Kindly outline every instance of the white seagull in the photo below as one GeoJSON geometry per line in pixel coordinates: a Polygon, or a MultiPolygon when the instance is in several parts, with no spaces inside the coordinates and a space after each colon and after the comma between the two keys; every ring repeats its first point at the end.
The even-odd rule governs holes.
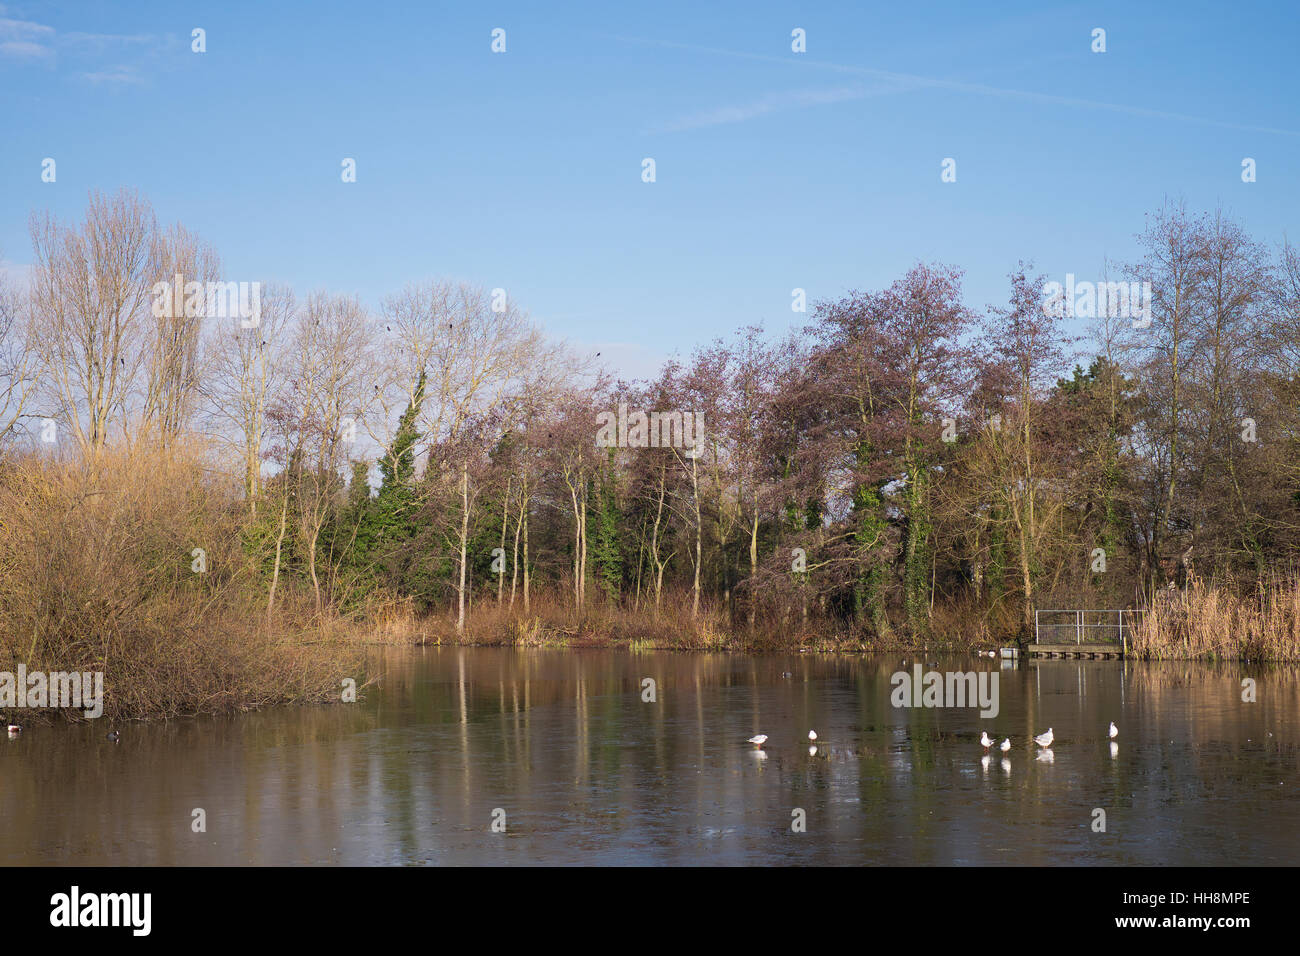
{"type": "Polygon", "coordinates": [[[1118,729],[1112,720],[1109,726],[1108,735],[1111,739],[1117,737],[1118,733],[1118,729]]]}
{"type": "Polygon", "coordinates": [[[993,745],[994,741],[989,738],[986,732],[981,732],[980,744],[986,749],[988,749],[993,745]]]}
{"type": "Polygon", "coordinates": [[[7,732],[9,736],[17,736],[22,730],[21,726],[16,724],[7,724],[7,732]]]}
{"type": "Polygon", "coordinates": [[[817,740],[817,735],[814,729],[808,732],[808,741],[812,742],[817,740]]]}
{"type": "Polygon", "coordinates": [[[999,748],[1003,753],[1007,753],[1011,748],[1011,744],[1009,738],[1005,738],[999,746],[999,748]]]}
{"type": "Polygon", "coordinates": [[[766,734],[759,734],[747,740],[757,747],[761,748],[762,746],[768,738],[766,734]]]}
{"type": "Polygon", "coordinates": [[[1049,729],[1046,733],[1038,735],[1034,739],[1037,744],[1042,747],[1047,748],[1051,746],[1054,740],[1054,736],[1052,728],[1049,727],[1049,729]]]}

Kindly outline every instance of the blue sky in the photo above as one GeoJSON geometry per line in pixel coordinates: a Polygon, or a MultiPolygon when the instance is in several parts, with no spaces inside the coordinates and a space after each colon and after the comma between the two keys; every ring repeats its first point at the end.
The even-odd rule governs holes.
{"type": "Polygon", "coordinates": [[[284,280],[298,289],[354,293],[373,306],[408,282],[442,276],[503,288],[553,334],[601,349],[630,374],[757,320],[778,333],[805,320],[789,310],[794,286],[816,299],[886,285],[919,258],[964,267],[968,304],[977,308],[1006,299],[1005,273],[1024,257],[1051,277],[1098,277],[1104,261],[1132,258],[1144,215],[1170,195],[1197,209],[1223,206],[1264,242],[1296,236],[1300,141],[1294,62],[1300,11],[1294,3],[1144,4],[952,3],[518,3],[57,3],[0,1],[0,256],[19,267],[31,258],[26,219],[33,208],[79,218],[89,189],[138,188],[166,222],[181,220],[218,248],[229,280],[284,280]],[[340,182],[342,158],[356,158],[357,183],[340,182]],[[1241,182],[1242,157],[1257,160],[1258,182],[1241,182]],[[40,181],[42,158],[56,158],[57,183],[40,181]],[[190,52],[192,28],[206,30],[207,53],[190,52]],[[1106,29],[1107,53],[1091,53],[1093,27],[1106,29]],[[957,182],[940,182],[943,158],[957,160],[957,182]],[[491,53],[491,30],[506,29],[506,53],[491,53]],[[807,53],[791,52],[791,30],[806,30],[807,53]],[[642,158],[655,158],[657,182],[641,182],[642,158]]]}

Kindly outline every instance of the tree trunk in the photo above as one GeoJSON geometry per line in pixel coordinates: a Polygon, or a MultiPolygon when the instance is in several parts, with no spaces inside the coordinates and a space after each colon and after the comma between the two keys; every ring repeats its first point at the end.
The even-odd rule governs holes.
{"type": "MultiPolygon", "coordinates": [[[[509,510],[510,477],[508,477],[505,496],[503,500],[503,513],[500,540],[501,558],[504,563],[509,510]]],[[[503,566],[498,573],[497,603],[500,607],[503,598],[504,576],[505,570],[503,566]]]]}
{"type": "Polygon", "coordinates": [[[460,562],[459,575],[457,633],[463,633],[466,616],[467,545],[469,516],[468,499],[468,466],[462,466],[462,515],[459,546],[460,562]]]}
{"type": "Polygon", "coordinates": [[[281,561],[282,545],[286,532],[287,510],[287,493],[283,502],[280,526],[276,548],[272,580],[269,590],[267,613],[269,627],[276,592],[281,561]]]}

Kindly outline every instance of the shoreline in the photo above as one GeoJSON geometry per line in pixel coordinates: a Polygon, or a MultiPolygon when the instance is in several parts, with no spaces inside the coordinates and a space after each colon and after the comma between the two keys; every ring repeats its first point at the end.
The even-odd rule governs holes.
{"type": "MultiPolygon", "coordinates": [[[[332,638],[291,645],[307,651],[328,650],[312,663],[324,666],[344,648],[357,668],[353,677],[357,694],[379,683],[384,675],[365,660],[374,652],[435,648],[573,651],[618,651],[627,653],[722,654],[762,657],[811,655],[873,658],[915,654],[920,660],[904,660],[902,664],[938,666],[956,661],[1001,664],[1000,647],[983,648],[898,641],[880,647],[852,639],[817,639],[810,643],[774,643],[769,640],[730,640],[708,644],[637,640],[596,633],[517,641],[501,635],[481,637],[440,634],[401,640],[375,638],[373,628],[351,624],[346,635],[336,633],[332,638]],[[990,649],[999,655],[990,659],[990,649]]],[[[343,696],[332,687],[321,686],[316,692],[253,702],[232,702],[223,708],[164,714],[118,713],[108,719],[83,717],[77,710],[57,707],[0,706],[0,723],[23,720],[32,725],[49,725],[61,721],[69,725],[88,724],[102,719],[108,728],[127,722],[165,722],[178,719],[223,718],[293,706],[344,703],[343,696]]],[[[1268,668],[1300,667],[1300,660],[1218,656],[1177,657],[1133,652],[1108,663],[1174,664],[1191,662],[1210,669],[1236,664],[1268,668]]]]}

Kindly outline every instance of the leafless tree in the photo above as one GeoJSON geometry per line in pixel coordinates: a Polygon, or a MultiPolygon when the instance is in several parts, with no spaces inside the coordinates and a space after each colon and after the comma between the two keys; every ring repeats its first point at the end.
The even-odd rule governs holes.
{"type": "Polygon", "coordinates": [[[35,349],[28,318],[26,297],[13,288],[6,273],[0,270],[0,444],[11,438],[19,429],[37,384],[38,357],[35,349]]]}
{"type": "Polygon", "coordinates": [[[342,473],[351,453],[355,439],[374,400],[375,382],[372,323],[364,307],[355,299],[318,293],[308,297],[296,327],[289,360],[289,380],[286,402],[296,423],[294,447],[289,449],[288,478],[296,498],[299,521],[297,533],[306,561],[318,612],[323,606],[319,551],[321,532],[342,486],[342,473]]]}
{"type": "Polygon", "coordinates": [[[86,457],[95,457],[103,450],[113,425],[125,426],[129,412],[129,398],[142,355],[140,344],[149,320],[151,289],[155,277],[153,257],[156,220],[149,203],[123,190],[110,197],[92,192],[81,229],[59,223],[51,214],[33,215],[29,224],[35,255],[31,276],[33,324],[44,366],[42,377],[52,400],[86,457]]]}
{"type": "Polygon", "coordinates": [[[293,334],[292,323],[296,308],[295,298],[291,289],[283,285],[262,284],[260,296],[260,322],[254,327],[247,329],[239,316],[228,317],[213,326],[206,344],[208,378],[203,386],[215,432],[235,445],[243,466],[245,492],[250,513],[257,514],[263,486],[261,471],[267,436],[266,411],[269,403],[283,388],[293,334]]]}

